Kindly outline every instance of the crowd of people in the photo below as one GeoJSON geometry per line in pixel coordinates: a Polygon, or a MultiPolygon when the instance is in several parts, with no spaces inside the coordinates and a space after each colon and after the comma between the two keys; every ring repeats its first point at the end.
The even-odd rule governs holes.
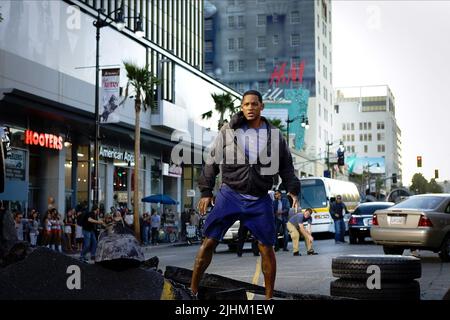
{"type": "MultiPolygon", "coordinates": [[[[32,208],[26,216],[20,211],[14,211],[13,216],[18,240],[29,242],[31,247],[43,246],[53,250],[70,254],[80,253],[80,260],[88,260],[84,257],[90,252],[92,260],[95,256],[97,241],[101,232],[109,225],[113,222],[118,223],[122,223],[124,227],[134,230],[134,217],[132,212],[126,207],[111,207],[109,212],[105,213],[104,209],[94,205],[90,212],[86,206],[80,205],[74,208],[68,210],[63,218],[59,211],[53,206],[49,205],[48,210],[43,214],[32,208]]],[[[150,215],[147,211],[142,215],[140,223],[141,229],[141,240],[144,245],[152,244],[157,245],[159,241],[159,232],[161,228],[161,217],[154,208],[150,215]]]]}

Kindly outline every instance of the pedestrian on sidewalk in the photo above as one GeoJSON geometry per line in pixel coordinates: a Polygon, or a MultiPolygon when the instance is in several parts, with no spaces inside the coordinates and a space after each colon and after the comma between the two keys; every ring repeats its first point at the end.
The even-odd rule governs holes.
{"type": "Polygon", "coordinates": [[[262,260],[262,268],[264,276],[266,299],[272,298],[275,283],[276,271],[276,259],[273,247],[276,240],[276,234],[272,200],[268,192],[272,189],[274,178],[279,174],[293,201],[293,207],[297,209],[298,203],[297,195],[300,191],[300,183],[294,172],[292,157],[285,139],[278,129],[271,125],[261,114],[264,107],[262,96],[258,91],[251,90],[244,93],[241,103],[241,111],[234,115],[229,123],[224,124],[216,138],[210,152],[199,179],[199,187],[202,195],[198,205],[200,214],[204,215],[210,205],[215,206],[207,217],[204,227],[205,238],[199,250],[195,261],[191,283],[191,290],[195,296],[198,292],[198,287],[203,274],[211,262],[214,250],[225,233],[235,221],[240,220],[240,223],[249,228],[254,237],[258,240],[258,245],[262,260]],[[216,177],[221,171],[222,183],[214,201],[212,192],[215,186],[216,177]]]}
{"type": "Polygon", "coordinates": [[[300,234],[304,238],[308,256],[309,255],[317,255],[313,248],[313,239],[311,231],[312,216],[311,218],[312,208],[307,208],[303,213],[301,212],[294,214],[289,220],[287,224],[287,228],[289,231],[292,240],[293,248],[293,256],[301,256],[299,250],[299,246],[300,234]],[[307,225],[305,228],[305,223],[307,225]]]}
{"type": "Polygon", "coordinates": [[[158,245],[158,242],[159,230],[161,226],[161,218],[155,209],[152,209],[151,224],[152,232],[152,245],[158,245]]]}

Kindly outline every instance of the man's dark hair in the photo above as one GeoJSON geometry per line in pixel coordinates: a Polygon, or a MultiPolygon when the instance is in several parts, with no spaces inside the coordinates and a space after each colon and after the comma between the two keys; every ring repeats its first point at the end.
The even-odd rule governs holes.
{"type": "Polygon", "coordinates": [[[255,90],[250,90],[246,91],[243,95],[242,98],[243,100],[245,96],[250,95],[255,95],[257,96],[260,103],[264,102],[262,101],[262,97],[261,93],[255,90]]]}

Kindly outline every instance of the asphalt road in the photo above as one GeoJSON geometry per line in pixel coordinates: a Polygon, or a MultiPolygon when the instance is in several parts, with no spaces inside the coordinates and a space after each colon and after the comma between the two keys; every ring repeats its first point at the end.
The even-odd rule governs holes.
{"type": "MultiPolygon", "coordinates": [[[[289,292],[307,294],[317,294],[330,295],[330,282],[337,280],[332,276],[331,267],[332,258],[339,255],[354,254],[383,254],[382,247],[369,242],[355,245],[345,244],[336,245],[333,239],[323,239],[314,241],[314,249],[320,254],[316,256],[307,256],[305,247],[303,242],[299,243],[302,256],[292,256],[292,243],[289,243],[289,252],[280,251],[276,253],[277,261],[277,273],[275,289],[289,292]]],[[[244,247],[245,251],[240,259],[235,253],[228,251],[227,245],[219,244],[210,266],[207,270],[208,273],[213,273],[243,281],[263,285],[263,276],[259,271],[258,264],[261,258],[253,256],[249,243],[244,247]]],[[[450,263],[441,263],[438,255],[427,251],[421,251],[420,256],[422,263],[422,277],[418,280],[421,287],[421,300],[441,300],[450,287],[450,263]]],[[[192,269],[194,261],[199,245],[188,246],[172,246],[162,245],[154,247],[145,247],[146,259],[156,255],[160,260],[159,268],[164,271],[167,265],[192,269]]],[[[410,255],[409,249],[403,255],[410,255]]]]}

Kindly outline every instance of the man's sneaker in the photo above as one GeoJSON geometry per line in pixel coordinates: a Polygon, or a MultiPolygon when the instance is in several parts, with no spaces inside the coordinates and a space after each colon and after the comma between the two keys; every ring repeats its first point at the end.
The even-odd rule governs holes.
{"type": "Polygon", "coordinates": [[[298,252],[294,252],[293,255],[294,256],[300,256],[302,255],[298,252]]]}
{"type": "Polygon", "coordinates": [[[318,253],[313,250],[312,251],[308,251],[307,254],[308,255],[318,255],[318,253]]]}

